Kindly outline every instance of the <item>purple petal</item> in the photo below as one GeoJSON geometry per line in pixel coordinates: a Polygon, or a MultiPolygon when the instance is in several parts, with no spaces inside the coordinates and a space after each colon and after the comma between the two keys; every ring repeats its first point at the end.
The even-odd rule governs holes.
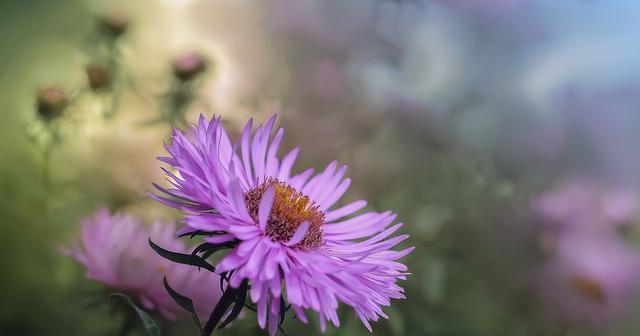
{"type": "Polygon", "coordinates": [[[300,224],[296,230],[296,231],[290,240],[284,244],[288,246],[292,246],[297,244],[301,242],[304,238],[309,228],[310,223],[307,221],[305,221],[300,224]]]}
{"type": "Polygon", "coordinates": [[[299,152],[299,147],[297,147],[290,152],[283,158],[278,174],[277,178],[282,181],[287,181],[290,177],[291,169],[296,159],[299,152]]]}
{"type": "Polygon", "coordinates": [[[275,195],[274,187],[269,187],[264,193],[259,206],[259,211],[258,216],[260,229],[264,232],[267,222],[268,218],[270,214],[275,195]]]}
{"type": "Polygon", "coordinates": [[[359,200],[351,203],[340,208],[327,212],[325,218],[328,223],[346,216],[351,214],[363,208],[367,205],[367,202],[363,200],[359,200]]]}

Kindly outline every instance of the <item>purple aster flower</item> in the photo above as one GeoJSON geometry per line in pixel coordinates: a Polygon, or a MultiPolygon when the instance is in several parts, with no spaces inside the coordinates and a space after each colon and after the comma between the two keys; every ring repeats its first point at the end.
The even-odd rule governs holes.
{"type": "Polygon", "coordinates": [[[111,216],[107,208],[82,221],[81,236],[81,243],[69,249],[64,249],[63,253],[72,257],[87,268],[87,277],[102,283],[114,290],[123,292],[131,296],[146,309],[155,310],[167,318],[174,319],[180,308],[169,295],[163,286],[163,277],[166,277],[171,286],[180,292],[198,298],[194,301],[195,309],[202,314],[207,314],[221,296],[218,286],[219,276],[203,271],[199,272],[188,266],[173,263],[157,255],[147,244],[149,237],[175,250],[185,251],[185,246],[183,242],[174,238],[175,226],[158,222],[150,226],[145,225],[142,220],[120,213],[111,216]]]}
{"type": "Polygon", "coordinates": [[[247,123],[239,140],[232,145],[219,119],[206,120],[202,115],[198,124],[193,126],[193,136],[189,139],[179,131],[174,131],[172,144],[166,147],[171,156],[158,158],[173,168],[174,172],[164,169],[173,188],[169,189],[156,186],[165,196],[152,195],[160,203],[187,211],[183,232],[196,231],[213,233],[205,240],[214,244],[236,242],[232,250],[215,265],[217,273],[229,275],[229,285],[236,289],[247,279],[250,284],[250,300],[256,304],[258,322],[261,328],[269,327],[270,335],[276,334],[284,301],[288,301],[300,320],[307,322],[305,310],[317,311],[323,333],[328,319],[337,327],[340,323],[336,311],[340,301],[351,306],[367,328],[371,330],[370,321],[387,316],[380,307],[390,305],[390,299],[404,299],[403,290],[396,282],[406,278],[407,267],[396,260],[410,253],[413,247],[398,251],[390,249],[406,239],[408,235],[392,236],[403,224],[394,224],[396,215],[390,211],[357,213],[367,205],[363,199],[340,206],[336,205],[349,186],[351,180],[344,177],[346,166],[339,167],[334,161],[315,176],[311,168],[295,175],[291,170],[300,149],[295,148],[280,160],[277,154],[284,132],[281,128],[271,135],[275,120],[274,115],[252,135],[252,120],[247,123]]]}
{"type": "Polygon", "coordinates": [[[570,322],[588,322],[597,327],[603,327],[629,313],[633,300],[637,299],[640,277],[640,254],[638,250],[626,245],[618,236],[592,232],[574,233],[559,236],[556,252],[537,272],[535,277],[536,287],[542,301],[557,317],[570,322]]]}

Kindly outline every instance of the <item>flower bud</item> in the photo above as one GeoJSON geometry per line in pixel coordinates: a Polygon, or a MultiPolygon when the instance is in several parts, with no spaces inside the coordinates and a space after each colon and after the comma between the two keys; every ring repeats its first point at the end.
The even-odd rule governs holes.
{"type": "Polygon", "coordinates": [[[185,82],[189,81],[193,79],[205,71],[207,66],[204,58],[200,54],[194,53],[189,53],[178,57],[174,60],[172,64],[174,76],[180,81],[185,82]]]}
{"type": "Polygon", "coordinates": [[[109,87],[111,84],[112,78],[110,69],[106,66],[101,64],[93,63],[86,66],[86,73],[89,85],[92,90],[97,90],[109,87]]]}
{"type": "Polygon", "coordinates": [[[58,87],[46,87],[38,91],[36,100],[37,106],[37,111],[40,116],[47,121],[54,119],[62,115],[69,102],[66,94],[64,90],[58,87]]]}
{"type": "Polygon", "coordinates": [[[108,13],[102,14],[99,18],[99,23],[101,28],[113,38],[117,38],[124,34],[129,24],[129,18],[127,14],[121,11],[113,11],[108,13]]]}

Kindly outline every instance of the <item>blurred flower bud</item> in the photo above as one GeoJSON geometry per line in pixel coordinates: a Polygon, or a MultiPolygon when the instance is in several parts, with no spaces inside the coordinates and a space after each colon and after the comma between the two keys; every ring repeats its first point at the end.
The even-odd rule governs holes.
{"type": "Polygon", "coordinates": [[[64,90],[58,87],[47,87],[38,91],[36,101],[37,99],[37,110],[39,115],[44,119],[48,121],[56,118],[60,116],[69,103],[68,98],[64,90]]]}
{"type": "Polygon", "coordinates": [[[194,53],[189,53],[178,57],[174,60],[172,64],[174,76],[179,80],[183,82],[189,81],[193,79],[206,70],[207,65],[204,58],[200,54],[194,53]]]}
{"type": "Polygon", "coordinates": [[[101,64],[94,63],[90,64],[86,67],[86,72],[89,85],[93,90],[97,90],[101,89],[106,88],[110,85],[112,80],[111,73],[110,69],[106,66],[101,64]]]}
{"type": "Polygon", "coordinates": [[[120,36],[125,33],[128,26],[130,22],[127,14],[121,11],[116,10],[103,14],[99,17],[99,23],[101,28],[112,37],[116,38],[120,36]]]}

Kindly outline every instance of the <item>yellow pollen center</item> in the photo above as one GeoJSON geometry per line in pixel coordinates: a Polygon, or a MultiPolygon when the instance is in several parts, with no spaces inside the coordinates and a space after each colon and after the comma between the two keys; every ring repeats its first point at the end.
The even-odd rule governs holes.
{"type": "Polygon", "coordinates": [[[256,188],[252,189],[245,193],[244,198],[248,211],[256,223],[258,222],[258,214],[260,202],[264,194],[269,187],[273,187],[274,191],[274,198],[272,208],[266,224],[265,232],[273,241],[280,242],[286,242],[291,239],[300,225],[304,222],[309,222],[309,228],[302,241],[293,247],[309,249],[316,248],[324,243],[322,228],[325,221],[324,214],[311,199],[294,188],[284,183],[272,178],[268,178],[256,188]]]}

